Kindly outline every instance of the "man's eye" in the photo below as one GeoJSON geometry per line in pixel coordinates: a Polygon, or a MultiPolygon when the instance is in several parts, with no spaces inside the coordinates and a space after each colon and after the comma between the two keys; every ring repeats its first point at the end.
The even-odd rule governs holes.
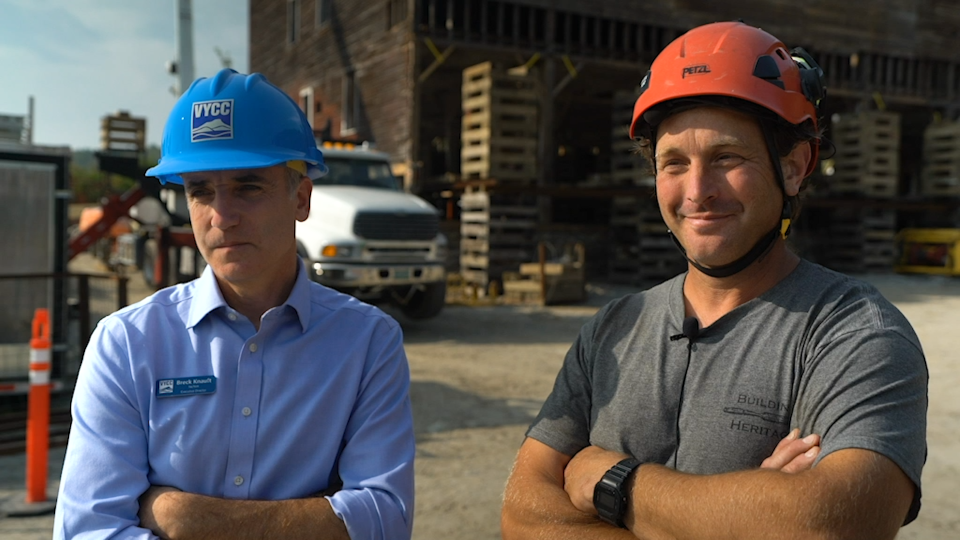
{"type": "Polygon", "coordinates": [[[681,166],[682,164],[680,160],[668,160],[663,162],[660,166],[660,168],[665,169],[676,168],[681,166]]]}

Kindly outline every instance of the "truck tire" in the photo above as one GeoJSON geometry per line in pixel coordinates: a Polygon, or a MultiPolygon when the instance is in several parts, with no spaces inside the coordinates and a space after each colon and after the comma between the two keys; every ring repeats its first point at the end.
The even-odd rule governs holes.
{"type": "Polygon", "coordinates": [[[415,291],[408,302],[399,306],[402,313],[407,317],[414,320],[421,320],[431,318],[439,314],[443,308],[445,303],[446,289],[446,281],[427,283],[424,289],[415,291]]]}

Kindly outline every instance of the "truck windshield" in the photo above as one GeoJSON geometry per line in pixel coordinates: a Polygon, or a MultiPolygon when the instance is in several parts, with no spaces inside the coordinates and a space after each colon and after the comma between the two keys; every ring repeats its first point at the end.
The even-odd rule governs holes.
{"type": "Polygon", "coordinates": [[[393,175],[389,164],[382,161],[363,159],[353,159],[337,157],[324,158],[329,170],[328,174],[318,179],[313,180],[313,185],[324,186],[357,186],[401,191],[397,178],[393,175]]]}

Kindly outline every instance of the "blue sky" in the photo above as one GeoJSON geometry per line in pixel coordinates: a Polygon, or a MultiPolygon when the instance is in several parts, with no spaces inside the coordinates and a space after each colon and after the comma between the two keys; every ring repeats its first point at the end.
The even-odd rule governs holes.
{"type": "MultiPolygon", "coordinates": [[[[35,98],[34,144],[79,148],[98,148],[100,118],[121,109],[147,119],[147,144],[160,144],[164,122],[176,99],[170,89],[177,80],[166,71],[166,63],[176,57],[174,26],[174,0],[0,0],[0,114],[27,115],[29,95],[35,98]]],[[[222,67],[214,48],[218,47],[230,56],[234,69],[246,73],[249,63],[248,0],[193,0],[194,63],[196,77],[211,76],[222,67]]]]}

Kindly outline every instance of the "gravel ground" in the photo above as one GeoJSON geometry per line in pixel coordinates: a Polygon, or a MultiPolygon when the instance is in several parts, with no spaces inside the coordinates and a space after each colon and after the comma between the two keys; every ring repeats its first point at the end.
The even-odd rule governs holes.
{"type": "MultiPolygon", "coordinates": [[[[606,301],[634,290],[626,287],[590,286],[590,300],[584,305],[547,307],[450,305],[438,319],[418,323],[402,322],[412,375],[412,395],[417,443],[416,481],[417,491],[414,538],[421,540],[499,539],[499,514],[503,487],[526,428],[548,394],[563,357],[580,326],[606,301]]],[[[955,498],[960,481],[960,408],[960,356],[955,353],[957,321],[960,310],[960,280],[928,276],[864,275],[898,306],[913,324],[925,349],[930,370],[929,455],[924,472],[923,508],[918,521],[901,530],[899,540],[954,540],[960,537],[960,502],[955,498]]],[[[0,519],[0,538],[7,540],[31,540],[50,537],[53,516],[0,519]]],[[[23,456],[0,457],[0,505],[23,498],[23,456]]],[[[63,450],[52,450],[50,495],[54,495],[63,450]]],[[[134,277],[132,288],[140,286],[134,277]]]]}

